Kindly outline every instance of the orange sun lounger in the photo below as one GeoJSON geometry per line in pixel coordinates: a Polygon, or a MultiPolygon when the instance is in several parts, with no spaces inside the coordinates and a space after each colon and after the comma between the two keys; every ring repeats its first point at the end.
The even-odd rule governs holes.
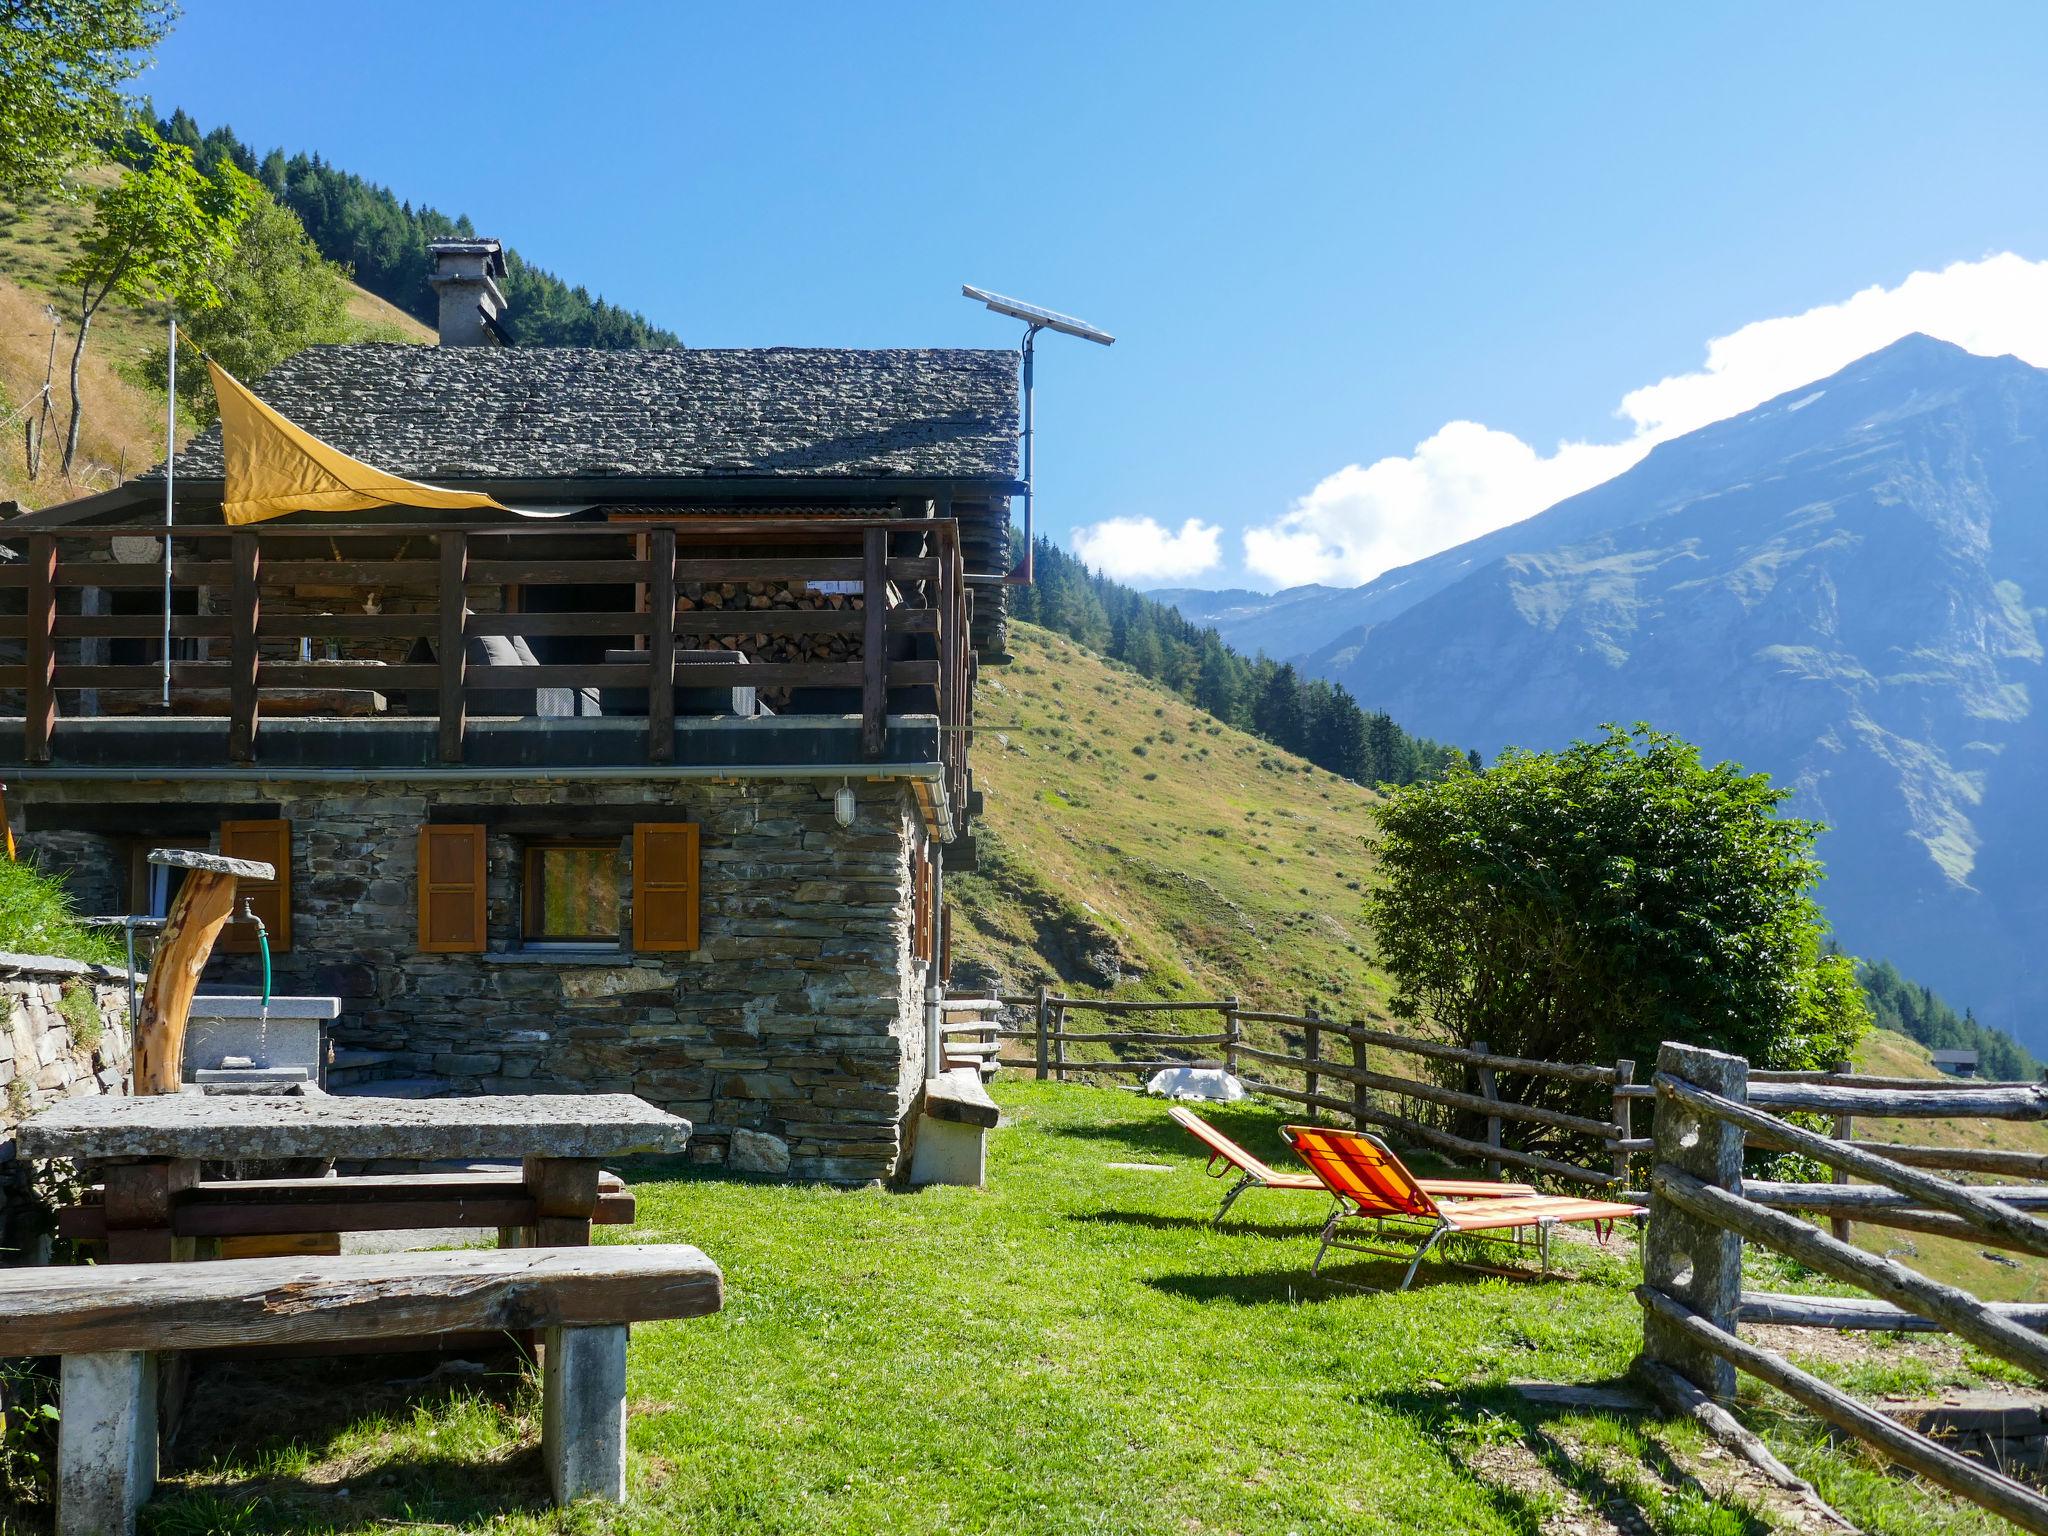
{"type": "MultiPolygon", "coordinates": [[[[1208,1174],[1221,1178],[1234,1168],[1242,1176],[1227,1192],[1213,1220],[1219,1223],[1235,1201],[1250,1188],[1266,1188],[1331,1193],[1326,1182],[1313,1174],[1278,1172],[1189,1109],[1173,1105],[1168,1114],[1209,1150],[1208,1174]]],[[[1530,1186],[1490,1181],[1446,1180],[1421,1180],[1421,1187],[1434,1196],[1445,1198],[1503,1198],[1536,1194],[1530,1186]]]]}
{"type": "Polygon", "coordinates": [[[1443,1206],[1379,1139],[1367,1133],[1291,1125],[1284,1132],[1291,1145],[1338,1203],[1326,1225],[1311,1273],[1315,1273],[1332,1246],[1398,1257],[1386,1250],[1343,1241],[1334,1234],[1347,1218],[1415,1220],[1430,1227],[1397,1289],[1405,1291],[1430,1250],[1446,1235],[1457,1232],[1537,1231],[1544,1274],[1549,1274],[1549,1229],[1560,1222],[1592,1222],[1601,1240],[1617,1218],[1646,1216],[1646,1208],[1623,1203],[1537,1194],[1443,1206]]]}

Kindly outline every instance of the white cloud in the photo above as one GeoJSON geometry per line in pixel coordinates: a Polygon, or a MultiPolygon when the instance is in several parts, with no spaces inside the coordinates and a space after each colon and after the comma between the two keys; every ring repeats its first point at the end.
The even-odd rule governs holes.
{"type": "Polygon", "coordinates": [[[1565,442],[1546,455],[1506,432],[1468,421],[1451,421],[1409,454],[1346,467],[1328,475],[1279,517],[1244,533],[1245,564],[1255,575],[1282,586],[1314,581],[1353,584],[1529,516],[1628,469],[1656,444],[1744,411],[1918,330],[1984,355],[2012,353],[2037,366],[2048,366],[2048,261],[2032,262],[2008,253],[1912,275],[1893,288],[1872,286],[1839,303],[1752,323],[1708,343],[1704,368],[1636,389],[1625,395],[1616,412],[1633,430],[1612,444],[1565,442]]]}
{"type": "Polygon", "coordinates": [[[1221,527],[1189,517],[1175,533],[1149,517],[1115,517],[1074,531],[1071,540],[1074,550],[1089,566],[1112,578],[1142,586],[1164,585],[1189,580],[1216,568],[1221,562],[1221,527]]]}

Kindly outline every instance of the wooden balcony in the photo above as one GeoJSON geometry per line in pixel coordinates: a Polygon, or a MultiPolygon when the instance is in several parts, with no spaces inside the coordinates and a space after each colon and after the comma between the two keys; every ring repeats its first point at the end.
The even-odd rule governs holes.
{"type": "Polygon", "coordinates": [[[59,528],[5,539],[26,557],[0,568],[0,690],[20,691],[23,763],[73,762],[91,738],[93,766],[149,768],[152,735],[176,734],[188,759],[199,740],[221,766],[252,768],[305,752],[279,738],[313,729],[337,767],[396,756],[443,769],[479,762],[479,736],[524,716],[520,762],[592,761],[588,735],[648,766],[676,764],[678,743],[704,735],[690,702],[739,683],[776,702],[772,717],[794,727],[836,719],[837,732],[809,731],[805,759],[843,757],[848,768],[880,761],[907,718],[923,725],[956,818],[964,806],[972,676],[971,601],[956,524],[949,520],[836,517],[542,521],[477,526],[268,524],[239,529],[199,526],[172,529],[170,699],[163,700],[163,526],[59,528]],[[563,689],[579,706],[563,717],[504,710],[505,700],[563,689]],[[479,636],[520,642],[520,664],[477,660],[479,636]]]}

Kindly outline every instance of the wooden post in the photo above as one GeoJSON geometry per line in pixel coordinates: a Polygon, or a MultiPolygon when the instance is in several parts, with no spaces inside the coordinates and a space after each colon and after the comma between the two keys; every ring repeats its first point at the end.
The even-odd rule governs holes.
{"type": "Polygon", "coordinates": [[[1308,1021],[1304,1028],[1304,1039],[1306,1063],[1304,1077],[1304,1091],[1311,1102],[1308,1106],[1312,1119],[1320,1114],[1320,1108],[1313,1102],[1319,1095],[1319,1085],[1320,1079],[1317,1067],[1319,1056],[1321,1032],[1311,1003],[1305,1010],[1308,1021]]]}
{"type": "MultiPolygon", "coordinates": [[[[1673,1169],[1730,1192],[1740,1194],[1744,1137],[1740,1128],[1690,1110],[1668,1095],[1660,1092],[1654,1118],[1655,1147],[1648,1229],[1642,1246],[1646,1285],[1671,1295],[1720,1328],[1733,1332],[1740,1311],[1742,1239],[1737,1235],[1687,1213],[1661,1193],[1665,1169],[1673,1169]]],[[[1687,1338],[1683,1331],[1655,1311],[1645,1311],[1643,1356],[1669,1367],[1717,1399],[1732,1400],[1736,1386],[1734,1366],[1687,1338]]],[[[1748,1062],[1736,1056],[1666,1041],[1660,1048],[1656,1071],[1740,1103],[1748,1098],[1748,1062]]]]}
{"type": "Polygon", "coordinates": [[[1037,1021],[1036,1080],[1045,1081],[1049,1074],[1049,1040],[1051,1011],[1049,984],[1041,983],[1038,988],[1036,1017],[1037,1021]]]}
{"type": "Polygon", "coordinates": [[[182,1052],[191,1003],[200,977],[219,932],[232,915],[237,878],[275,879],[274,865],[182,850],[153,850],[149,862],[188,870],[166,918],[139,1004],[133,1039],[132,1085],[136,1096],[178,1092],[182,1083],[182,1052]]]}
{"type": "Polygon", "coordinates": [[[439,676],[438,729],[440,759],[448,764],[462,762],[467,713],[464,692],[466,665],[466,533],[459,529],[444,529],[439,534],[440,547],[438,648],[439,676]]]}
{"type": "MultiPolygon", "coordinates": [[[[1845,1112],[1834,1116],[1831,1134],[1832,1139],[1843,1142],[1853,1141],[1853,1117],[1845,1112]]],[[[1847,1243],[1851,1240],[1852,1222],[1845,1216],[1832,1216],[1829,1223],[1831,1235],[1840,1242],[1847,1243]]],[[[1842,1168],[1832,1168],[1830,1181],[1838,1186],[1850,1183],[1850,1175],[1842,1168]]],[[[1844,1075],[1853,1074],[1855,1065],[1850,1059],[1835,1063],[1836,1072],[1844,1075]]]]}
{"type": "Polygon", "coordinates": [[[651,629],[649,655],[651,670],[648,697],[648,756],[651,763],[667,763],[673,761],[675,740],[675,699],[674,680],[676,617],[676,539],[674,527],[655,527],[649,534],[648,559],[651,567],[648,584],[651,629]]]}
{"type": "Polygon", "coordinates": [[[55,581],[57,558],[55,539],[45,534],[29,538],[28,568],[24,746],[24,759],[31,763],[48,763],[51,756],[50,742],[57,711],[53,681],[55,666],[55,581]]]}
{"type": "Polygon", "coordinates": [[[1369,1107],[1368,1090],[1363,1080],[1369,1069],[1369,1051],[1366,1042],[1354,1033],[1350,1037],[1353,1066],[1356,1070],[1352,1084],[1353,1115],[1354,1129],[1362,1132],[1368,1129],[1367,1111],[1369,1107]]]}
{"type": "Polygon", "coordinates": [[[1630,1154],[1621,1144],[1632,1137],[1632,1099],[1623,1091],[1633,1083],[1636,1066],[1634,1061],[1624,1058],[1615,1062],[1616,1078],[1612,1103],[1612,1118],[1617,1134],[1617,1143],[1613,1155],[1612,1170],[1617,1187],[1627,1188],[1630,1154]]]}
{"type": "Polygon", "coordinates": [[[240,528],[231,537],[232,575],[230,626],[230,718],[228,746],[230,760],[244,764],[254,760],[259,711],[257,635],[260,605],[260,550],[254,531],[240,528]]]}
{"type": "MultiPolygon", "coordinates": [[[[1481,1066],[1474,1069],[1481,1096],[1490,1101],[1498,1101],[1497,1082],[1493,1069],[1481,1066]]],[[[1502,1146],[1502,1119],[1497,1115],[1488,1115],[1484,1140],[1489,1148],[1498,1149],[1502,1146]]],[[[1504,1165],[1499,1159],[1487,1158],[1483,1165],[1488,1179],[1499,1179],[1504,1165]]],[[[1485,1054],[1490,1048],[1486,1040],[1474,1040],[1471,1049],[1485,1054]]]]}
{"type": "Polygon", "coordinates": [[[1239,1067],[1239,1046],[1242,1036],[1242,1022],[1239,1016],[1240,999],[1233,994],[1224,1000],[1225,1034],[1225,1063],[1227,1072],[1233,1076],[1237,1075],[1239,1067]]]}
{"type": "Polygon", "coordinates": [[[1066,1012],[1063,1000],[1054,999],[1052,1005],[1052,1044],[1054,1081],[1064,1082],[1065,1060],[1065,1026],[1066,1012]]]}
{"type": "Polygon", "coordinates": [[[887,709],[887,675],[886,632],[888,535],[884,529],[869,529],[863,535],[863,600],[864,606],[862,696],[862,752],[867,759],[879,758],[883,752],[887,709]]]}

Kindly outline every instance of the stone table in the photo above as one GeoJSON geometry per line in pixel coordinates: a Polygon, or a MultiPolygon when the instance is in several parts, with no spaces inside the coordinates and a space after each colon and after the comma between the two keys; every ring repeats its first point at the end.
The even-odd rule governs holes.
{"type": "Polygon", "coordinates": [[[485,1175],[456,1178],[267,1181],[276,1206],[359,1189],[368,1213],[355,1230],[377,1230],[376,1207],[389,1202],[392,1230],[413,1227],[421,1204],[476,1199],[515,1200],[532,1218],[518,1222],[523,1242],[545,1246],[587,1245],[600,1194],[600,1159],[684,1150],[691,1124],[630,1095],[512,1095],[414,1100],[365,1097],[207,1095],[189,1092],[129,1098],[77,1098],[57,1104],[25,1121],[19,1132],[20,1152],[33,1158],[65,1158],[100,1165],[105,1180],[104,1219],[109,1262],[154,1262],[192,1256],[192,1238],[178,1233],[180,1208],[230,1191],[199,1183],[201,1162],[292,1159],[520,1160],[518,1189],[485,1175]]]}

